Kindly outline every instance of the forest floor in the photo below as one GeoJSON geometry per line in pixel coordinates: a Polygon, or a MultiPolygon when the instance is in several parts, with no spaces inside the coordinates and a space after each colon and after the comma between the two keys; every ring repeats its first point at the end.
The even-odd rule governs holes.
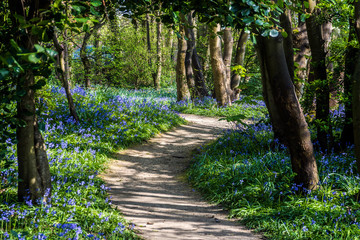
{"type": "Polygon", "coordinates": [[[218,206],[207,203],[204,199],[187,184],[185,172],[191,161],[192,155],[196,149],[216,138],[222,131],[232,127],[228,122],[212,118],[186,114],[181,114],[190,124],[178,127],[172,131],[161,134],[143,144],[134,146],[115,155],[112,160],[106,173],[101,175],[111,189],[109,192],[113,205],[122,211],[126,219],[134,223],[136,232],[145,239],[245,239],[261,239],[262,235],[257,235],[244,227],[235,220],[228,219],[227,213],[218,206]]]}

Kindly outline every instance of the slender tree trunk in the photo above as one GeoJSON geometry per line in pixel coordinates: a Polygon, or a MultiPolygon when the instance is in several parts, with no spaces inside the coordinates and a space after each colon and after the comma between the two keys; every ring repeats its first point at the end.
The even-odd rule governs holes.
{"type": "Polygon", "coordinates": [[[283,46],[282,37],[272,38],[266,38],[259,36],[257,37],[258,51],[260,54],[259,58],[262,62],[262,76],[265,81],[264,90],[270,95],[273,100],[268,102],[276,111],[280,118],[279,120],[280,126],[285,134],[286,140],[290,153],[293,172],[296,173],[295,179],[295,183],[300,185],[308,189],[316,189],[319,180],[316,162],[313,151],[309,130],[299,103],[295,93],[294,87],[289,73],[283,46]]]}
{"type": "Polygon", "coordinates": [[[306,24],[311,52],[312,56],[312,64],[314,71],[314,80],[318,83],[316,86],[316,118],[319,122],[317,128],[317,139],[319,142],[321,150],[324,151],[328,149],[328,130],[324,127],[329,124],[329,85],[327,79],[326,56],[324,41],[322,34],[321,24],[318,23],[319,12],[315,10],[316,11],[312,11],[310,17],[306,19],[306,24]]]}
{"type": "Polygon", "coordinates": [[[298,49],[295,54],[294,60],[297,66],[297,69],[294,81],[295,90],[297,95],[298,99],[301,99],[303,92],[303,87],[306,81],[307,77],[307,69],[308,61],[307,56],[311,55],[310,54],[310,48],[307,35],[306,24],[300,21],[299,25],[298,25],[296,33],[293,34],[293,48],[298,49]]]}
{"type": "Polygon", "coordinates": [[[64,48],[62,47],[58,41],[57,36],[55,30],[54,31],[53,41],[57,52],[58,52],[57,62],[58,68],[57,73],[58,77],[62,84],[65,90],[66,95],[68,103],[70,115],[73,117],[76,122],[79,122],[79,118],[77,114],[76,110],[71,93],[69,83],[66,77],[66,73],[65,54],[64,48]]]}
{"type": "Polygon", "coordinates": [[[227,94],[229,97],[231,101],[235,100],[235,93],[231,88],[231,66],[233,47],[233,42],[232,31],[230,27],[225,27],[223,36],[224,42],[223,59],[225,67],[225,74],[226,78],[225,79],[225,83],[227,94]]]}
{"type": "MultiPolygon", "coordinates": [[[[192,58],[193,52],[195,45],[195,43],[190,35],[190,28],[186,25],[189,25],[188,18],[188,16],[185,17],[185,15],[180,13],[181,21],[184,25],[185,33],[185,35],[187,39],[187,48],[185,60],[186,76],[187,82],[190,92],[191,98],[193,99],[199,96],[199,94],[196,89],[195,84],[194,74],[192,66],[192,58]]],[[[190,19],[192,14],[191,12],[187,14],[190,15],[190,19]]]]}
{"type": "Polygon", "coordinates": [[[202,98],[209,95],[208,92],[205,82],[205,80],[201,64],[199,57],[197,53],[196,46],[193,50],[192,59],[192,65],[194,73],[195,83],[196,88],[199,93],[200,98],[202,98]]]}
{"type": "Polygon", "coordinates": [[[156,75],[155,79],[154,84],[155,89],[160,89],[160,85],[162,69],[162,61],[163,63],[162,56],[162,24],[160,20],[157,23],[157,66],[156,75]]]}
{"type": "Polygon", "coordinates": [[[101,32],[101,28],[99,28],[94,32],[95,38],[94,44],[95,46],[95,53],[96,51],[95,58],[95,64],[96,62],[95,70],[95,74],[96,84],[101,84],[102,80],[102,72],[103,68],[102,59],[102,41],[100,40],[101,32]]]}
{"type": "MultiPolygon", "coordinates": [[[[242,30],[240,34],[240,36],[237,45],[235,58],[234,65],[240,65],[244,67],[244,63],[246,48],[246,43],[250,35],[243,30],[242,30]]],[[[240,84],[241,80],[241,76],[235,72],[232,73],[231,82],[231,89],[236,92],[235,97],[235,99],[238,99],[241,91],[238,87],[240,84]]]]}
{"type": "Polygon", "coordinates": [[[193,28],[195,27],[194,20],[192,16],[193,11],[187,14],[186,19],[183,15],[183,21],[186,22],[185,29],[187,40],[187,51],[185,63],[186,66],[187,78],[189,86],[193,86],[194,88],[192,92],[193,96],[191,97],[198,97],[202,98],[208,95],[207,90],[204,79],[202,68],[196,48],[196,40],[195,33],[193,28]]]}
{"type": "Polygon", "coordinates": [[[211,63],[213,75],[215,96],[219,106],[225,106],[231,104],[230,99],[228,95],[226,83],[226,76],[225,65],[223,59],[221,55],[221,42],[219,36],[217,35],[220,30],[220,26],[218,23],[215,27],[211,27],[211,31],[209,43],[210,49],[211,63]]]}
{"type": "MultiPolygon", "coordinates": [[[[37,204],[41,201],[46,201],[51,193],[51,181],[49,167],[44,145],[38,140],[42,139],[41,134],[38,130],[37,126],[34,91],[32,88],[35,83],[34,73],[30,69],[17,78],[17,90],[24,90],[25,94],[17,101],[17,115],[20,122],[23,123],[22,126],[17,126],[16,132],[17,140],[18,172],[19,183],[18,184],[18,201],[32,200],[33,204],[37,204]]],[[[45,10],[49,8],[51,3],[50,1],[41,1],[40,3],[35,1],[29,1],[29,9],[24,9],[22,0],[13,0],[8,2],[11,13],[23,16],[26,13],[25,19],[28,21],[37,18],[42,18],[40,9],[45,10]]],[[[29,32],[27,36],[23,36],[16,40],[19,46],[30,51],[34,51],[34,45],[38,43],[38,39],[29,32]]],[[[14,29],[18,28],[18,22],[13,22],[14,29]]]]}
{"type": "Polygon", "coordinates": [[[185,57],[186,57],[187,44],[185,38],[185,30],[183,24],[180,23],[179,30],[180,38],[178,38],[178,50],[177,57],[176,72],[177,94],[177,101],[179,101],[186,100],[190,98],[190,94],[188,85],[186,79],[185,57]]]}
{"type": "Polygon", "coordinates": [[[64,48],[64,53],[65,73],[65,80],[69,83],[69,87],[71,87],[70,80],[70,75],[71,75],[70,71],[71,71],[69,63],[70,59],[69,58],[69,46],[67,36],[67,32],[65,29],[64,34],[64,38],[65,40],[63,44],[64,44],[63,50],[64,48]]]}

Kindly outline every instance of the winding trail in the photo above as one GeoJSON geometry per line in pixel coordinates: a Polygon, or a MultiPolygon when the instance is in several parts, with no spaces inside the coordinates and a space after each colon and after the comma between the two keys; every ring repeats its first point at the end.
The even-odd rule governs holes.
{"type": "Polygon", "coordinates": [[[203,200],[199,194],[193,191],[184,180],[184,173],[190,162],[192,151],[204,144],[214,139],[225,129],[231,127],[229,123],[213,118],[185,114],[181,114],[190,124],[181,126],[171,131],[157,136],[145,143],[120,152],[115,156],[103,178],[111,189],[109,192],[112,197],[112,203],[124,213],[125,218],[135,224],[135,230],[139,230],[139,235],[151,240],[180,239],[184,240],[191,239],[227,239],[242,239],[246,240],[261,239],[260,235],[255,235],[236,221],[227,219],[227,213],[218,206],[212,205],[203,200]]]}

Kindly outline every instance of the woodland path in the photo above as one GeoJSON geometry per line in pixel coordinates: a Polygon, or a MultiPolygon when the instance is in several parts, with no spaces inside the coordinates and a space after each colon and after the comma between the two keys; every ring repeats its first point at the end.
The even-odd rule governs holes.
{"type": "Polygon", "coordinates": [[[227,213],[218,206],[212,205],[203,200],[200,195],[192,190],[185,180],[185,171],[190,162],[192,153],[195,149],[217,137],[223,130],[232,127],[229,123],[212,118],[186,114],[181,114],[190,124],[181,126],[169,132],[163,133],[140,145],[134,146],[117,154],[110,163],[108,171],[102,176],[112,190],[108,191],[112,197],[112,203],[124,213],[125,218],[135,224],[135,228],[144,239],[153,240],[180,239],[184,240],[191,239],[242,239],[246,240],[261,239],[261,236],[254,234],[236,221],[227,219],[227,213]]]}

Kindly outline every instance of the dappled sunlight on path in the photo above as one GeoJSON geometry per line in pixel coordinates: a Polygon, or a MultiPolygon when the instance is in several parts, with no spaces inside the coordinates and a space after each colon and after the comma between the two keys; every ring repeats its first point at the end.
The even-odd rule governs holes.
{"type": "Polygon", "coordinates": [[[227,219],[226,212],[219,207],[206,203],[199,194],[193,191],[184,180],[184,173],[190,162],[192,151],[213,139],[225,129],[232,127],[226,122],[211,118],[185,114],[184,117],[191,123],[177,128],[170,132],[164,133],[150,140],[144,144],[132,147],[115,155],[104,178],[111,189],[109,193],[112,197],[112,201],[124,214],[126,219],[132,221],[135,225],[135,229],[140,231],[140,235],[147,239],[261,239],[235,221],[227,219]]]}

